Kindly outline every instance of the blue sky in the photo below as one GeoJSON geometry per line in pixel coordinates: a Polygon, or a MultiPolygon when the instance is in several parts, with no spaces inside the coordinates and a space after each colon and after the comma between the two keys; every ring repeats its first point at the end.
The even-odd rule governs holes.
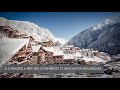
{"type": "Polygon", "coordinates": [[[29,21],[38,25],[39,26],[46,28],[47,28],[52,32],[55,37],[63,38],[67,40],[68,40],[77,34],[81,31],[82,31],[96,24],[104,21],[105,19],[120,15],[120,12],[0,12],[0,17],[2,17],[12,20],[16,20],[29,21]]]}

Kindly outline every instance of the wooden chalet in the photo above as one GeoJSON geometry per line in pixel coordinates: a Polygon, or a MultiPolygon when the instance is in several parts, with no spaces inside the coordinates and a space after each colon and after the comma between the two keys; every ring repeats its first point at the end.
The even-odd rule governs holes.
{"type": "Polygon", "coordinates": [[[63,60],[65,64],[73,64],[75,61],[75,59],[73,55],[71,54],[64,54],[63,60]]]}
{"type": "Polygon", "coordinates": [[[14,30],[8,26],[0,26],[0,32],[3,36],[11,38],[19,38],[17,39],[21,38],[25,38],[27,36],[24,32],[16,30],[14,30]]]}
{"type": "Polygon", "coordinates": [[[0,32],[3,36],[8,37],[9,37],[10,32],[13,32],[13,29],[8,26],[0,26],[0,32]]]}
{"type": "Polygon", "coordinates": [[[44,47],[41,45],[34,45],[36,46],[32,46],[32,49],[33,57],[36,62],[36,64],[48,64],[52,62],[53,60],[53,53],[45,47],[44,47]]]}
{"type": "Polygon", "coordinates": [[[53,60],[54,64],[63,64],[64,62],[63,61],[63,57],[64,55],[62,50],[56,50],[52,53],[54,53],[53,56],[53,60]]]}
{"type": "Polygon", "coordinates": [[[5,64],[6,63],[10,64],[14,64],[14,63],[18,64],[22,64],[22,62],[25,63],[27,62],[29,64],[27,61],[31,61],[32,59],[31,60],[32,55],[31,51],[29,49],[30,45],[29,47],[29,39],[21,39],[7,38],[2,38],[0,43],[2,48],[0,49],[2,49],[1,52],[3,51],[3,53],[7,54],[1,58],[2,62],[0,63],[5,64]]]}
{"type": "Polygon", "coordinates": [[[51,47],[52,48],[44,47],[42,46],[39,51],[39,58],[38,59],[40,64],[50,64],[54,63],[53,60],[53,48],[51,47]]]}
{"type": "MultiPolygon", "coordinates": [[[[0,65],[11,65],[15,64],[16,65],[25,64],[29,65],[27,64],[31,65],[29,64],[35,64],[34,61],[34,59],[32,59],[32,55],[31,51],[28,50],[29,44],[29,39],[23,39],[7,38],[6,37],[1,39],[0,38],[1,43],[0,41],[0,47],[1,45],[0,50],[0,54],[2,57],[0,59],[0,65]]],[[[1,75],[0,73],[0,77],[10,78],[19,77],[19,73],[14,74],[6,73],[2,73],[1,75]]],[[[29,75],[31,74],[23,74],[23,76],[30,77],[29,75]],[[27,75],[29,76],[26,76],[27,75]]]]}
{"type": "Polygon", "coordinates": [[[54,47],[45,47],[41,45],[35,45],[37,46],[32,46],[32,48],[33,56],[37,64],[62,64],[63,62],[63,52],[59,50],[54,50],[54,47]]]}
{"type": "Polygon", "coordinates": [[[38,45],[34,46],[30,46],[32,47],[32,52],[33,58],[35,62],[35,64],[39,64],[39,60],[38,62],[39,56],[39,51],[42,46],[43,45],[38,45]]]}

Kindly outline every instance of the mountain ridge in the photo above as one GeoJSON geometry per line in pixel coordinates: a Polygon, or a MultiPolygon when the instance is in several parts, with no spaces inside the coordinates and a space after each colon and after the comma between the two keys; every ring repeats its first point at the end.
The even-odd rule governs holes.
{"type": "Polygon", "coordinates": [[[24,31],[25,33],[29,35],[33,35],[37,37],[38,39],[42,41],[51,40],[54,42],[56,42],[60,40],[60,42],[62,45],[61,41],[62,39],[61,38],[57,38],[46,28],[41,27],[31,22],[27,21],[12,20],[7,20],[6,18],[2,17],[0,17],[0,26],[9,26],[13,29],[16,30],[24,31]]]}
{"type": "MultiPolygon", "coordinates": [[[[119,24],[115,27],[118,27],[118,30],[117,28],[118,31],[114,30],[113,34],[116,32],[114,31],[118,32],[120,31],[119,30],[120,26],[119,28],[120,19],[120,15],[119,17],[115,17],[110,19],[107,19],[103,22],[95,25],[83,31],[82,31],[76,35],[65,44],[71,44],[78,47],[83,48],[89,48],[98,49],[100,51],[104,51],[102,52],[106,51],[104,52],[108,53],[112,55],[117,54],[119,53],[112,53],[103,49],[102,50],[99,48],[95,48],[94,46],[96,45],[91,43],[97,42],[97,40],[101,43],[102,43],[102,40],[103,39],[106,37],[104,36],[104,38],[101,37],[106,33],[110,32],[111,31],[113,31],[110,29],[114,29],[111,27],[113,27],[117,24],[119,24]],[[97,39],[101,39],[99,38],[102,38],[101,40],[101,41],[97,39]]],[[[110,39],[112,38],[108,38],[106,39],[110,39]]],[[[99,44],[98,47],[100,47],[99,44]]],[[[113,33],[109,33],[111,34],[113,33]]],[[[116,48],[115,50],[117,50],[116,48]]],[[[118,50],[119,52],[119,49],[118,50]]]]}

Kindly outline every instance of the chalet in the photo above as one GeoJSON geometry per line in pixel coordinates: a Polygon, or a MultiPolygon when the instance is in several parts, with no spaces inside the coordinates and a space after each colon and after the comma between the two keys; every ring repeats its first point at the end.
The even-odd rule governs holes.
{"type": "Polygon", "coordinates": [[[8,26],[0,26],[0,30],[3,30],[4,33],[4,30],[14,30],[8,26]]]}
{"type": "MultiPolygon", "coordinates": [[[[34,64],[33,60],[34,61],[33,59],[32,61],[32,56],[30,55],[33,55],[29,52],[28,54],[27,51],[29,45],[28,42],[29,44],[29,39],[18,39],[3,37],[5,38],[0,39],[0,57],[1,55],[0,60],[0,65],[5,65],[9,64],[7,65],[13,64],[17,65],[22,64],[34,64]]],[[[0,77],[7,78],[21,77],[20,74],[21,73],[0,73],[0,77]]],[[[22,74],[22,76],[27,78],[32,77],[32,74],[22,74]]]]}
{"type": "Polygon", "coordinates": [[[55,50],[53,56],[53,60],[54,64],[60,64],[65,63],[63,61],[63,57],[64,55],[62,50],[55,50]]]}
{"type": "Polygon", "coordinates": [[[8,26],[0,26],[0,33],[4,35],[3,36],[11,38],[25,38],[23,37],[27,36],[24,32],[16,30],[14,30],[8,26]]]}
{"type": "Polygon", "coordinates": [[[111,57],[112,61],[119,62],[120,60],[120,54],[116,55],[118,56],[113,56],[111,57]]]}
{"type": "MultiPolygon", "coordinates": [[[[31,50],[28,49],[31,47],[29,43],[29,39],[21,39],[9,38],[5,37],[1,39],[0,40],[0,65],[5,65],[9,64],[7,65],[13,64],[17,65],[24,64],[36,64],[34,59],[32,59],[32,55],[31,50]]],[[[7,78],[22,77],[28,78],[32,77],[32,74],[28,74],[22,73],[24,74],[17,73],[13,74],[15,73],[0,73],[0,77],[7,78]]]]}
{"type": "Polygon", "coordinates": [[[63,60],[65,64],[73,64],[75,61],[75,59],[73,55],[71,54],[64,54],[63,60]]]}
{"type": "Polygon", "coordinates": [[[15,38],[26,38],[27,36],[27,34],[26,33],[22,31],[14,30],[13,34],[12,32],[12,37],[15,38]]]}
{"type": "Polygon", "coordinates": [[[78,60],[84,56],[79,52],[76,52],[74,55],[75,60],[78,60]]]}
{"type": "Polygon", "coordinates": [[[94,56],[94,53],[92,52],[95,52],[89,49],[81,49],[83,50],[78,50],[78,52],[80,52],[83,56],[92,57],[94,56]]]}
{"type": "Polygon", "coordinates": [[[94,50],[96,51],[92,51],[94,56],[100,56],[100,52],[99,54],[98,50],[94,50]]]}
{"type": "Polygon", "coordinates": [[[77,61],[79,62],[78,63],[82,65],[93,65],[97,64],[97,62],[92,60],[86,61],[88,60],[81,59],[77,61]]]}
{"type": "Polygon", "coordinates": [[[75,47],[74,46],[75,52],[80,50],[80,48],[79,47],[75,47]]]}
{"type": "Polygon", "coordinates": [[[102,59],[107,62],[107,61],[111,61],[111,59],[108,53],[100,52],[99,51],[99,56],[98,57],[102,59]]]}
{"type": "Polygon", "coordinates": [[[70,48],[75,46],[73,45],[65,45],[65,47],[69,47],[70,48]]]}
{"type": "Polygon", "coordinates": [[[21,36],[21,34],[16,30],[11,31],[13,32],[9,32],[9,36],[7,37],[12,38],[20,38],[21,36]]]}
{"type": "Polygon", "coordinates": [[[34,46],[31,47],[33,48],[34,47],[33,51],[31,52],[34,52],[33,57],[34,55],[36,59],[38,64],[58,64],[63,63],[63,52],[60,50],[58,50],[53,47],[46,47],[38,45],[34,46]],[[35,50],[36,47],[36,52],[35,50]]]}
{"type": "Polygon", "coordinates": [[[73,54],[73,51],[68,47],[63,47],[62,49],[65,54],[73,54]]]}
{"type": "Polygon", "coordinates": [[[43,46],[41,45],[37,45],[35,46],[31,46],[32,48],[32,52],[33,58],[35,62],[35,64],[36,64],[40,63],[38,62],[39,56],[39,49],[43,46]]]}
{"type": "Polygon", "coordinates": [[[62,47],[62,51],[63,50],[65,54],[73,54],[80,50],[80,48],[78,47],[74,47],[73,45],[70,45],[62,47]]]}
{"type": "Polygon", "coordinates": [[[41,45],[35,45],[33,46],[32,47],[32,51],[33,59],[35,60],[36,64],[50,64],[51,63],[52,65],[53,61],[53,47],[49,48],[48,47],[44,47],[41,45]]]}
{"type": "Polygon", "coordinates": [[[54,48],[52,47],[41,47],[39,51],[39,57],[40,55],[39,61],[41,59],[40,63],[41,62],[42,63],[49,64],[53,64],[53,54],[54,48]]]}
{"type": "Polygon", "coordinates": [[[94,61],[88,61],[87,63],[86,61],[86,65],[94,65],[98,63],[94,61]]]}
{"type": "Polygon", "coordinates": [[[1,41],[0,44],[0,49],[1,53],[0,53],[2,57],[0,59],[2,65],[5,64],[15,64],[13,63],[19,64],[28,63],[29,60],[31,60],[31,53],[29,52],[28,54],[27,51],[29,40],[30,39],[20,39],[6,38],[2,38],[0,41],[1,41]]]}
{"type": "Polygon", "coordinates": [[[14,30],[11,32],[10,30],[9,35],[8,37],[11,38],[15,38],[19,39],[20,38],[25,38],[23,37],[27,36],[24,32],[16,30],[14,30]]]}
{"type": "Polygon", "coordinates": [[[98,57],[94,56],[95,57],[84,57],[80,59],[83,60],[87,63],[85,64],[92,64],[101,63],[105,63],[105,60],[102,59],[98,57]]]}
{"type": "Polygon", "coordinates": [[[86,65],[86,62],[83,60],[81,59],[76,61],[77,63],[82,65],[86,65]]]}
{"type": "Polygon", "coordinates": [[[0,26],[0,33],[4,35],[5,37],[9,37],[9,33],[14,31],[13,30],[13,29],[8,26],[0,26]]]}

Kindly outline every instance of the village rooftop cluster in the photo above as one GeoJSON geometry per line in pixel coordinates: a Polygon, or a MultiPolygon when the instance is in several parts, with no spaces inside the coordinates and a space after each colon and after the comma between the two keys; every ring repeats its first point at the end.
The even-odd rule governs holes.
{"type": "Polygon", "coordinates": [[[61,45],[56,42],[54,42],[51,40],[42,40],[38,39],[35,35],[31,35],[22,31],[18,30],[13,30],[11,27],[7,26],[0,26],[0,65],[14,65],[12,64],[18,65],[23,64],[32,65],[41,64],[39,65],[57,64],[75,64],[88,65],[103,64],[111,60],[109,55],[105,53],[97,51],[98,50],[88,49],[82,49],[78,47],[74,47],[73,45],[61,45]]]}

